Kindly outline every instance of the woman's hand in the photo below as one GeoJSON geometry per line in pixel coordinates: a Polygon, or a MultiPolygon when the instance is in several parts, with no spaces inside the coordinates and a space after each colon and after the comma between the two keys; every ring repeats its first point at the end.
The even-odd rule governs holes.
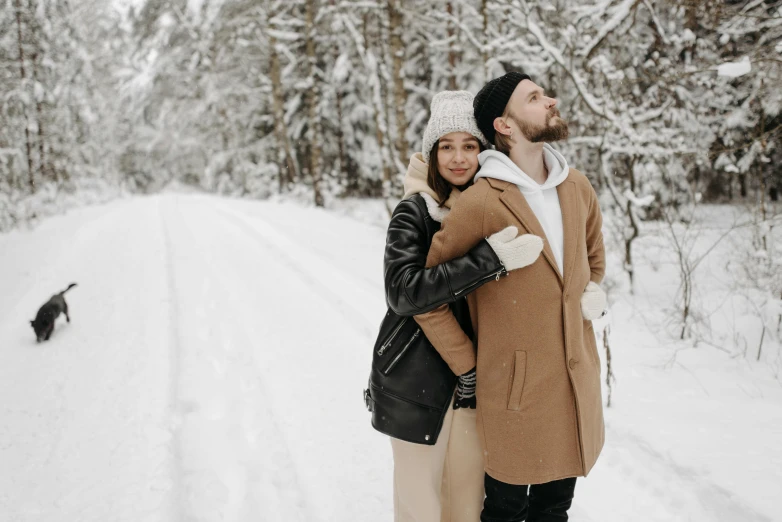
{"type": "Polygon", "coordinates": [[[543,249],[543,241],[540,237],[530,234],[519,235],[517,238],[518,230],[515,226],[509,226],[504,229],[488,237],[487,241],[494,251],[507,271],[510,271],[530,265],[536,261],[543,249]]]}
{"type": "Polygon", "coordinates": [[[475,393],[476,387],[476,370],[474,367],[472,370],[458,377],[456,396],[454,403],[454,409],[465,408],[476,409],[476,397],[475,393]]]}

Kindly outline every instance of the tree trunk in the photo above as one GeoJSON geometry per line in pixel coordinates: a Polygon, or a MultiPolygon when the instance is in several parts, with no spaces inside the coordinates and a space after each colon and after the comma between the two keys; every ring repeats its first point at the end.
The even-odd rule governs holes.
{"type": "MultiPolygon", "coordinates": [[[[32,74],[32,91],[34,99],[36,112],[37,141],[39,158],[39,172],[42,178],[60,183],[59,171],[53,168],[52,164],[47,164],[47,160],[45,152],[46,145],[45,136],[43,103],[39,97],[39,68],[40,62],[39,58],[42,53],[41,45],[42,33],[36,13],[38,9],[35,0],[29,0],[28,5],[32,19],[29,26],[31,41],[35,47],[30,59],[32,74]]],[[[49,12],[43,15],[50,18],[49,12]]]]}
{"type": "MultiPolygon", "coordinates": [[[[640,235],[640,229],[632,202],[628,200],[627,202],[626,213],[631,231],[628,236],[625,230],[625,265],[630,281],[630,293],[634,295],[634,264],[632,255],[633,249],[633,243],[640,235]]],[[[627,170],[629,177],[631,192],[635,193],[636,189],[636,177],[634,168],[639,158],[633,156],[627,170]]]]}
{"type": "Polygon", "coordinates": [[[489,57],[488,44],[489,40],[488,29],[488,0],[482,0],[481,6],[481,10],[483,21],[483,43],[482,56],[484,76],[484,83],[486,83],[490,80],[489,75],[488,63],[489,57]]]}
{"type": "MultiPolygon", "coordinates": [[[[685,20],[685,28],[690,30],[694,34],[698,34],[699,19],[698,18],[698,2],[690,2],[686,5],[685,20]]],[[[690,45],[686,46],[682,56],[684,63],[689,64],[695,59],[696,49],[697,49],[695,43],[691,43],[690,45]]]]}
{"type": "Polygon", "coordinates": [[[405,136],[407,125],[405,110],[407,99],[407,94],[404,86],[403,65],[405,56],[401,34],[403,21],[400,6],[402,0],[387,0],[393,73],[394,89],[394,100],[396,111],[395,115],[396,121],[396,151],[398,155],[399,164],[403,170],[409,159],[407,142],[405,136]]]}
{"type": "MultiPolygon", "coordinates": [[[[388,195],[385,196],[390,198],[391,186],[391,178],[394,166],[397,161],[394,154],[394,145],[391,133],[391,116],[389,107],[392,94],[389,89],[390,77],[388,70],[389,58],[387,45],[389,34],[384,24],[384,20],[378,17],[378,33],[377,37],[378,51],[378,79],[381,97],[383,121],[383,132],[385,136],[385,144],[386,148],[384,152],[387,156],[388,172],[386,182],[388,195]]],[[[387,17],[385,17],[385,22],[387,22],[387,17]]]]}
{"type": "MultiPolygon", "coordinates": [[[[21,82],[24,90],[26,84],[26,74],[24,64],[24,55],[22,34],[21,9],[22,9],[20,0],[16,0],[16,19],[17,27],[19,62],[21,82]]],[[[36,189],[33,166],[32,147],[26,109],[24,112],[26,153],[28,165],[28,172],[30,188],[33,193],[36,189]]]]}
{"type": "Polygon", "coordinates": [[[279,178],[279,192],[284,192],[290,184],[294,183],[298,177],[289,139],[287,126],[284,119],[284,101],[279,58],[275,49],[276,39],[271,35],[269,39],[270,59],[270,74],[272,85],[272,100],[275,135],[278,149],[278,160],[281,171],[279,178]]]}
{"type": "MultiPolygon", "coordinates": [[[[766,186],[764,172],[764,164],[761,160],[756,162],[758,194],[757,200],[759,205],[760,216],[765,224],[768,218],[766,200],[766,186]]],[[[767,143],[764,136],[766,124],[766,113],[761,105],[760,122],[758,132],[758,139],[761,144],[761,158],[766,156],[767,143]]],[[[772,259],[772,254],[768,248],[768,244],[769,234],[765,230],[762,234],[762,240],[763,250],[769,254],[769,259],[772,259]]],[[[761,80],[761,89],[763,84],[763,80],[761,80]]]]}
{"type": "MultiPolygon", "coordinates": [[[[390,152],[390,144],[387,144],[388,132],[388,108],[387,97],[383,88],[385,84],[381,79],[382,60],[384,55],[382,21],[378,16],[378,32],[377,36],[378,48],[377,56],[374,62],[374,70],[370,71],[372,87],[372,94],[376,132],[376,137],[380,154],[381,169],[383,174],[383,198],[390,198],[391,168],[393,162],[390,152]]],[[[369,34],[369,23],[365,16],[364,23],[365,44],[369,50],[373,47],[367,38],[369,34]]]]}
{"type": "Polygon", "coordinates": [[[605,326],[603,333],[603,343],[606,353],[606,378],[605,380],[608,390],[606,407],[611,408],[612,392],[612,384],[615,379],[612,367],[612,355],[610,345],[610,338],[611,328],[610,330],[610,324],[605,326]]]}
{"type": "Polygon", "coordinates": [[[35,86],[38,84],[38,52],[34,52],[31,58],[33,86],[33,91],[35,98],[37,131],[37,135],[39,158],[39,167],[42,178],[45,179],[48,177],[59,184],[61,180],[57,169],[54,169],[46,163],[45,150],[45,138],[42,103],[38,98],[35,86]]]}
{"type": "Polygon", "coordinates": [[[308,76],[311,83],[307,95],[309,121],[307,135],[310,148],[309,161],[310,174],[312,178],[315,205],[321,207],[325,205],[322,192],[322,170],[320,164],[320,156],[321,152],[319,141],[321,133],[320,117],[318,113],[319,93],[320,80],[316,76],[316,62],[314,34],[315,30],[315,0],[307,0],[306,7],[306,49],[308,65],[308,76]]]}
{"type": "Polygon", "coordinates": [[[698,2],[685,2],[685,28],[690,30],[695,33],[698,28],[698,2]]]}
{"type": "MultiPolygon", "coordinates": [[[[448,57],[449,69],[448,73],[449,81],[449,90],[457,90],[456,70],[456,52],[454,49],[454,44],[453,39],[455,34],[454,25],[450,20],[447,25],[447,32],[449,43],[449,50],[448,57]]],[[[449,15],[453,17],[453,7],[451,2],[447,2],[446,6],[446,10],[449,15]]]]}
{"type": "Polygon", "coordinates": [[[346,159],[346,145],[344,135],[342,128],[343,121],[342,102],[342,93],[340,87],[335,85],[335,102],[337,114],[337,125],[336,129],[338,144],[338,155],[339,163],[338,170],[339,176],[347,181],[347,189],[350,194],[354,194],[358,189],[358,181],[356,169],[349,171],[346,159]]]}
{"type": "MultiPolygon", "coordinates": [[[[346,183],[347,192],[353,196],[358,190],[358,181],[355,170],[351,171],[347,171],[346,154],[346,147],[343,129],[342,96],[343,94],[339,84],[336,81],[334,86],[335,96],[335,102],[337,113],[337,123],[336,128],[338,144],[338,151],[339,161],[338,174],[341,179],[345,179],[346,183]]],[[[339,57],[339,47],[336,40],[332,48],[332,54],[335,65],[339,57]]],[[[335,7],[335,0],[330,0],[331,7],[335,7]]]]}

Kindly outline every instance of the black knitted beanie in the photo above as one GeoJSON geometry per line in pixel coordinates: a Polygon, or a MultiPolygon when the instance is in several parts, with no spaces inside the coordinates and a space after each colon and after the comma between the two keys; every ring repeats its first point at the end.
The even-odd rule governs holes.
{"type": "Polygon", "coordinates": [[[520,72],[512,71],[490,81],[478,92],[473,101],[474,115],[479,128],[489,142],[493,144],[496,133],[493,124],[495,119],[502,116],[513,92],[519,83],[526,79],[531,79],[528,75],[520,72]]]}

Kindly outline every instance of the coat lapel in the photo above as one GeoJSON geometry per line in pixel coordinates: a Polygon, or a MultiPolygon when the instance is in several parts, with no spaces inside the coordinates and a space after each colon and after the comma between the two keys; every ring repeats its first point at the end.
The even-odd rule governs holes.
{"type": "Polygon", "coordinates": [[[574,182],[567,178],[564,182],[557,186],[557,191],[562,215],[564,242],[563,262],[564,274],[564,289],[568,288],[573,275],[574,266],[578,251],[578,233],[580,226],[580,206],[578,200],[578,196],[574,182]]]}
{"type": "Polygon", "coordinates": [[[552,250],[546,235],[540,223],[529,205],[517,186],[506,181],[503,192],[500,197],[500,201],[504,204],[519,221],[520,223],[527,232],[541,237],[544,241],[543,255],[557,275],[561,285],[563,283],[563,279],[560,273],[552,250]]]}

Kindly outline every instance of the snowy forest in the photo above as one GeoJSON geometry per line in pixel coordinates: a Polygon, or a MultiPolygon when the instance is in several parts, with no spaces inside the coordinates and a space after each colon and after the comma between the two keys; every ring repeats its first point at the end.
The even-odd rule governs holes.
{"type": "Polygon", "coordinates": [[[780,71],[782,56],[782,2],[769,0],[606,0],[597,2],[497,0],[410,1],[284,0],[150,0],[121,4],[91,0],[4,0],[0,18],[0,88],[0,182],[3,225],[15,217],[15,202],[37,191],[74,191],[85,185],[103,184],[136,192],[154,192],[173,179],[215,192],[265,198],[277,193],[302,192],[317,206],[345,196],[396,197],[410,154],[419,148],[432,94],[444,89],[477,91],[485,81],[513,69],[525,71],[557,97],[574,130],[565,150],[578,158],[579,167],[622,208],[647,195],[656,197],[643,218],[659,217],[661,208],[691,202],[776,202],[780,183],[780,71]]]}

